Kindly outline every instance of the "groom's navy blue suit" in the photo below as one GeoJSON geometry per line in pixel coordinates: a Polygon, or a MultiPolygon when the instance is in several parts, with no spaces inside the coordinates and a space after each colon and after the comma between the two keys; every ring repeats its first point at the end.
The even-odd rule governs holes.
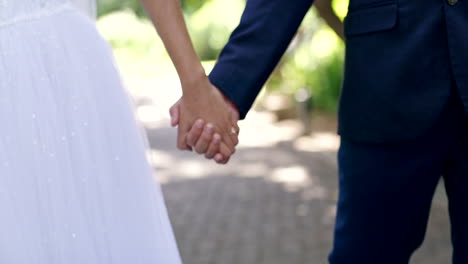
{"type": "MultiPolygon", "coordinates": [[[[468,264],[468,132],[465,115],[468,104],[468,0],[350,0],[349,12],[345,21],[346,49],[346,63],[339,112],[339,132],[343,140],[339,151],[340,189],[334,247],[330,257],[330,263],[393,264],[408,263],[411,254],[422,243],[433,193],[439,179],[443,174],[449,199],[454,252],[453,263],[468,264]]],[[[240,25],[233,33],[209,79],[238,105],[242,119],[246,115],[257,95],[287,47],[313,0],[248,0],[240,25]]]]}

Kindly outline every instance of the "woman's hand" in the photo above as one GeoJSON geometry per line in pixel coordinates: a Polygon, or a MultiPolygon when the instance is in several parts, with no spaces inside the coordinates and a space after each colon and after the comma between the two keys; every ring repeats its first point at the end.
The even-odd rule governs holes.
{"type": "Polygon", "coordinates": [[[213,158],[219,163],[226,163],[231,155],[235,152],[235,147],[238,143],[238,133],[239,129],[237,125],[238,115],[227,102],[221,92],[212,85],[207,77],[205,76],[194,82],[181,84],[188,87],[183,87],[184,93],[182,97],[171,109],[172,126],[178,125],[178,134],[177,145],[179,149],[186,150],[190,150],[194,149],[198,154],[204,154],[208,158],[213,158]]]}

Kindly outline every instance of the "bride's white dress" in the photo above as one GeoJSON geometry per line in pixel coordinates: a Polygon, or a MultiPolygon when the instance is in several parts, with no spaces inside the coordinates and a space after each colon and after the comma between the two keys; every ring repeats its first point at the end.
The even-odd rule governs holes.
{"type": "Polygon", "coordinates": [[[74,4],[83,3],[89,0],[0,0],[0,264],[179,264],[180,260],[159,185],[153,178],[152,169],[145,156],[146,140],[134,117],[133,105],[122,85],[114,65],[110,48],[98,33],[92,20],[74,4]]]}

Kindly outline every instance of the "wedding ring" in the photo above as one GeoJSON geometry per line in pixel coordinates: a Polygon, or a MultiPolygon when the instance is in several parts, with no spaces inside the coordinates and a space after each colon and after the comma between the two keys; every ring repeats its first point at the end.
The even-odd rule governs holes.
{"type": "Polygon", "coordinates": [[[237,131],[233,126],[231,129],[231,134],[237,135],[237,131]]]}

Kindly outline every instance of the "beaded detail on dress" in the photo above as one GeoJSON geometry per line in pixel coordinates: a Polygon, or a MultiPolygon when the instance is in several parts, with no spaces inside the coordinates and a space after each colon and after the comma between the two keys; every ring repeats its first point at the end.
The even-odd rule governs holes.
{"type": "MultiPolygon", "coordinates": [[[[19,14],[16,16],[2,20],[0,20],[0,28],[22,22],[34,20],[60,13],[68,10],[72,10],[73,8],[72,4],[67,3],[51,8],[47,8],[39,9],[27,13],[19,14]]],[[[0,1],[4,1],[5,0],[0,0],[0,1]]]]}
{"type": "Polygon", "coordinates": [[[36,19],[52,15],[75,8],[86,9],[85,12],[92,16],[95,11],[95,0],[0,0],[0,28],[3,27],[20,22],[36,19]]]}

